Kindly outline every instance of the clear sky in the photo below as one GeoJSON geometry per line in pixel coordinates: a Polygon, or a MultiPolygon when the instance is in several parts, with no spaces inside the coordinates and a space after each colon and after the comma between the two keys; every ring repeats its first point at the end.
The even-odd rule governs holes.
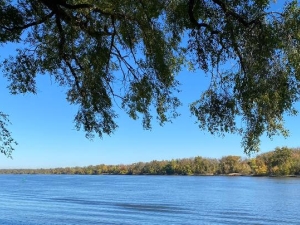
{"type": "MultiPolygon", "coordinates": [[[[197,99],[207,86],[208,80],[200,70],[195,73],[183,71],[177,76],[181,83],[181,92],[179,96],[184,105],[178,109],[182,115],[171,123],[161,128],[154,119],[152,131],[143,130],[141,122],[132,120],[121,110],[117,122],[119,127],[112,136],[104,136],[102,140],[96,137],[93,141],[87,140],[83,131],[77,131],[74,127],[73,119],[77,111],[77,106],[71,105],[66,101],[65,90],[54,83],[48,75],[38,75],[38,94],[16,95],[12,97],[6,87],[8,84],[5,78],[0,74],[0,111],[10,115],[10,120],[13,124],[8,127],[19,144],[13,154],[13,159],[6,158],[4,155],[0,155],[0,168],[41,168],[75,166],[84,166],[100,164],[126,164],[141,161],[147,161],[201,156],[219,158],[226,155],[238,155],[246,157],[241,146],[241,137],[237,135],[228,135],[223,138],[211,135],[207,132],[200,130],[195,123],[196,119],[189,113],[188,104],[197,99]]],[[[278,146],[299,147],[300,126],[300,116],[292,117],[286,116],[286,126],[290,131],[290,136],[286,139],[277,135],[272,140],[262,137],[261,152],[271,151],[278,146]]],[[[14,53],[15,45],[4,45],[0,50],[0,61],[10,54],[14,53]]],[[[300,109],[299,103],[296,108],[300,109]]]]}

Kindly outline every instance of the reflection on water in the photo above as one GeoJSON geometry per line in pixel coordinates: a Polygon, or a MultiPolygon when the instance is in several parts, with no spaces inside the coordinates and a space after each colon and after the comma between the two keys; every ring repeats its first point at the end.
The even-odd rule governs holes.
{"type": "Polygon", "coordinates": [[[184,213],[186,210],[183,208],[167,205],[157,204],[142,204],[124,203],[118,203],[115,205],[129,210],[142,211],[162,212],[173,213],[179,213],[177,212],[184,213]]]}
{"type": "Polygon", "coordinates": [[[11,225],[32,225],[103,224],[196,224],[273,224],[299,224],[300,218],[298,211],[300,207],[300,179],[294,178],[281,179],[277,178],[251,177],[195,177],[173,176],[97,176],[41,175],[0,175],[0,224],[11,225]]]}

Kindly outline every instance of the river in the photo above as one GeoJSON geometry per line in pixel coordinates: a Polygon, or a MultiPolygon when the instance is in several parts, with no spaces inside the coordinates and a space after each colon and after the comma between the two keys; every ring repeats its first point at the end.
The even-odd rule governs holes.
{"type": "Polygon", "coordinates": [[[50,225],[123,224],[151,225],[158,224],[189,224],[193,225],[206,224],[259,224],[263,225],[288,224],[300,224],[300,178],[239,177],[208,176],[119,176],[107,175],[91,176],[69,175],[0,175],[0,225],[50,225]]]}

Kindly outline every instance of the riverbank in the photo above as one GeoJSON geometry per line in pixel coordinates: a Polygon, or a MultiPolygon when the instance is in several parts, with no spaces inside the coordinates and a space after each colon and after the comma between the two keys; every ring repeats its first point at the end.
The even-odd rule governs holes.
{"type": "Polygon", "coordinates": [[[84,167],[71,167],[42,169],[0,169],[0,174],[67,174],[90,175],[174,175],[186,175],[209,176],[215,175],[238,176],[300,176],[300,149],[291,149],[284,147],[282,148],[277,148],[273,151],[258,155],[254,158],[243,158],[240,156],[225,156],[220,159],[210,158],[206,158],[199,156],[192,158],[165,160],[160,161],[154,160],[150,162],[139,162],[126,165],[122,164],[116,165],[107,165],[103,164],[92,166],[92,165],[84,167]]]}

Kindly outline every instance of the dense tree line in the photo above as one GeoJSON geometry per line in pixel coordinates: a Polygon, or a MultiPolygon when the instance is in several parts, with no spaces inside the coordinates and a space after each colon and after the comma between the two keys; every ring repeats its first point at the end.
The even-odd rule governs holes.
{"type": "Polygon", "coordinates": [[[269,152],[258,155],[254,158],[243,159],[241,156],[225,156],[220,159],[206,158],[198,156],[193,158],[178,159],[158,161],[156,160],[149,162],[140,162],[127,165],[108,165],[102,164],[94,166],[80,167],[72,167],[48,169],[4,169],[0,170],[0,174],[69,174],[92,175],[108,174],[119,175],[224,175],[244,175],[269,176],[300,175],[300,148],[290,149],[292,148],[282,147],[269,152]]]}

